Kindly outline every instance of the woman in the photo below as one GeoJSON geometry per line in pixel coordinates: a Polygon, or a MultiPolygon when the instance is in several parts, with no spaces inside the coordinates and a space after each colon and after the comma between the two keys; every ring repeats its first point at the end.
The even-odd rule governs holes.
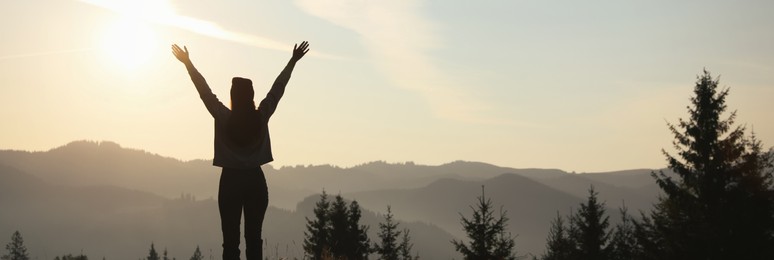
{"type": "Polygon", "coordinates": [[[283,94],[295,65],[309,50],[306,40],[299,45],[295,45],[289,62],[276,79],[269,92],[256,109],[253,99],[254,93],[251,80],[238,77],[232,78],[231,95],[231,110],[223,105],[212,92],[207,83],[191,62],[187,48],[180,48],[176,44],[172,46],[172,52],[177,59],[184,64],[205,106],[215,121],[214,156],[213,165],[222,167],[218,196],[218,201],[223,237],[223,260],[240,259],[239,237],[242,212],[244,208],[246,252],[247,260],[262,259],[262,242],[261,235],[263,219],[268,205],[268,194],[266,180],[260,166],[273,160],[268,129],[268,122],[283,94]]]}

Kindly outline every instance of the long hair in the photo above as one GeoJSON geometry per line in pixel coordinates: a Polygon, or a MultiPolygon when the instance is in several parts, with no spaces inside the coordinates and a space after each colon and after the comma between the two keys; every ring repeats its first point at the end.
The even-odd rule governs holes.
{"type": "Polygon", "coordinates": [[[238,77],[232,78],[231,97],[231,115],[228,119],[227,124],[227,133],[232,142],[241,147],[249,146],[263,140],[262,129],[260,123],[260,118],[257,113],[254,100],[254,92],[251,80],[238,77]]]}

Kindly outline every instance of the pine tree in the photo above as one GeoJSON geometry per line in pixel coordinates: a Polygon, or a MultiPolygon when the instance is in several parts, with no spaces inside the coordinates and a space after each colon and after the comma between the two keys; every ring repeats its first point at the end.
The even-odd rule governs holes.
{"type": "Polygon", "coordinates": [[[204,259],[202,253],[201,253],[199,245],[198,244],[193,255],[190,259],[191,260],[202,260],[204,259]]]}
{"type": "Polygon", "coordinates": [[[344,199],[338,194],[333,201],[329,214],[331,244],[330,253],[337,258],[344,258],[354,260],[367,258],[370,251],[370,242],[366,234],[368,227],[359,225],[361,213],[358,203],[353,200],[348,206],[344,199]]]}
{"type": "Polygon", "coordinates": [[[728,189],[729,196],[724,216],[726,232],[722,233],[727,242],[731,242],[727,246],[728,250],[748,259],[774,259],[774,151],[763,151],[762,144],[753,132],[751,137],[744,140],[746,151],[742,156],[742,161],[732,175],[732,185],[728,189]]]}
{"type": "Polygon", "coordinates": [[[24,244],[23,239],[19,231],[15,231],[11,237],[11,241],[6,246],[7,251],[6,255],[2,256],[2,260],[29,260],[29,255],[28,255],[26,246],[24,244]]]}
{"type": "Polygon", "coordinates": [[[361,211],[358,203],[354,200],[348,205],[340,195],[336,196],[333,202],[327,201],[327,196],[324,192],[315,209],[316,220],[310,220],[307,217],[307,231],[305,232],[304,249],[307,256],[312,259],[323,259],[326,254],[333,258],[344,258],[352,260],[365,259],[370,253],[370,242],[367,236],[368,227],[360,224],[361,211]]]}
{"type": "Polygon", "coordinates": [[[665,209],[664,204],[654,204],[654,210],[648,216],[645,212],[640,212],[641,220],[632,222],[634,229],[634,235],[638,249],[638,254],[637,259],[650,260],[670,259],[665,256],[669,255],[667,244],[665,233],[669,232],[666,225],[669,221],[663,213],[665,209]]]}
{"type": "Polygon", "coordinates": [[[456,250],[463,254],[464,258],[469,260],[484,259],[516,259],[514,248],[515,245],[511,234],[506,232],[508,218],[506,217],[506,213],[501,207],[499,217],[495,218],[491,200],[486,198],[483,186],[482,187],[482,194],[478,199],[478,203],[477,208],[473,208],[473,215],[471,219],[465,218],[460,212],[462,225],[471,243],[466,244],[462,241],[452,240],[456,250]]]}
{"type": "Polygon", "coordinates": [[[575,242],[571,239],[570,234],[562,216],[557,211],[557,216],[555,220],[552,221],[551,228],[549,232],[546,244],[546,251],[542,257],[545,260],[557,260],[574,259],[575,247],[575,242]]]}
{"type": "Polygon", "coordinates": [[[349,216],[347,204],[341,196],[337,195],[331,204],[331,208],[329,212],[330,228],[330,253],[337,258],[345,256],[348,256],[348,251],[351,251],[349,247],[348,239],[350,238],[349,216]]]}
{"type": "Polygon", "coordinates": [[[673,144],[677,152],[676,156],[664,151],[670,169],[676,174],[676,179],[663,172],[653,175],[664,194],[651,214],[635,225],[638,239],[650,259],[774,259],[774,203],[774,192],[772,188],[771,153],[763,153],[760,142],[754,137],[746,139],[744,126],[734,126],[736,112],[731,112],[727,119],[720,118],[727,108],[725,102],[729,89],[718,90],[718,82],[705,70],[703,75],[699,76],[694,89],[694,95],[688,108],[689,120],[680,120],[677,125],[667,124],[675,137],[673,144]]]}
{"type": "Polygon", "coordinates": [[[317,260],[321,259],[324,251],[329,250],[331,246],[330,241],[330,218],[329,220],[330,203],[328,199],[327,193],[323,190],[319,200],[316,204],[314,211],[315,219],[313,220],[306,218],[307,223],[306,225],[307,231],[304,232],[305,238],[304,237],[303,247],[306,255],[312,259],[317,260]]]}
{"type": "Polygon", "coordinates": [[[167,248],[165,247],[163,254],[163,258],[161,259],[165,260],[169,260],[168,255],[167,248]]]}
{"type": "Polygon", "coordinates": [[[369,254],[371,253],[370,240],[367,235],[369,227],[365,225],[360,225],[359,223],[361,216],[361,210],[357,201],[353,201],[349,204],[348,217],[348,233],[346,245],[348,249],[346,253],[347,259],[357,260],[358,259],[367,259],[369,254]]]}
{"type": "Polygon", "coordinates": [[[616,225],[609,247],[610,247],[610,260],[629,260],[634,259],[637,254],[638,248],[635,237],[635,229],[631,218],[628,213],[628,210],[625,205],[620,208],[621,222],[616,225]]]}
{"type": "Polygon", "coordinates": [[[399,259],[397,239],[401,235],[401,231],[397,230],[399,224],[393,221],[393,217],[390,206],[387,207],[387,212],[384,223],[379,223],[379,231],[378,236],[380,240],[380,243],[374,245],[374,251],[380,255],[378,259],[385,260],[397,260],[399,259]]]}
{"type": "Polygon", "coordinates": [[[148,257],[145,259],[150,260],[159,260],[159,257],[157,252],[156,252],[154,244],[152,242],[148,257]]]}
{"type": "Polygon", "coordinates": [[[418,259],[418,256],[412,256],[411,252],[413,245],[410,241],[410,232],[408,229],[398,230],[399,224],[393,220],[393,216],[390,205],[387,208],[387,214],[385,217],[385,222],[379,224],[379,231],[378,235],[381,243],[375,243],[373,247],[373,252],[379,255],[378,259],[389,260],[413,260],[418,259]],[[399,236],[402,240],[398,243],[399,236]]]}
{"type": "Polygon", "coordinates": [[[405,228],[402,232],[402,236],[401,243],[398,247],[398,251],[399,259],[402,260],[416,260],[420,259],[418,253],[412,256],[411,252],[413,248],[413,243],[411,243],[410,238],[410,230],[405,228]]]}
{"type": "Polygon", "coordinates": [[[571,221],[577,228],[571,232],[572,238],[576,244],[577,252],[576,258],[580,259],[607,259],[608,255],[607,242],[609,238],[608,226],[609,226],[608,216],[605,216],[605,210],[604,203],[598,203],[596,195],[593,186],[589,190],[589,196],[585,204],[582,203],[576,214],[572,216],[571,221]]]}

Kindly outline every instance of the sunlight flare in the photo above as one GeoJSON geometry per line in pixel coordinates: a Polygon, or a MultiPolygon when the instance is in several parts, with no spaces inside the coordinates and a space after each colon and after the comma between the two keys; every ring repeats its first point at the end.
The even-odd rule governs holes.
{"type": "MultiPolygon", "coordinates": [[[[109,0],[80,0],[83,2],[106,9],[130,18],[153,24],[167,26],[183,30],[213,38],[271,50],[287,52],[289,43],[279,41],[272,38],[254,34],[229,30],[214,22],[178,14],[172,4],[167,0],[139,0],[131,1],[109,0]]],[[[310,56],[320,57],[328,59],[345,59],[337,55],[327,53],[316,49],[310,56]]]]}
{"type": "Polygon", "coordinates": [[[128,17],[124,17],[107,27],[103,35],[103,39],[101,47],[105,56],[109,58],[116,63],[127,68],[133,69],[148,63],[151,57],[158,54],[160,43],[155,33],[149,25],[142,21],[128,17]]]}

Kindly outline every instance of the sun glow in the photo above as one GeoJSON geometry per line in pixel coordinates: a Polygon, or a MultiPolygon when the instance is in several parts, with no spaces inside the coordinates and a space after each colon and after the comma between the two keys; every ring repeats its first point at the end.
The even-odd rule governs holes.
{"type": "Polygon", "coordinates": [[[104,56],[126,68],[133,69],[147,64],[151,58],[159,52],[159,41],[155,33],[149,25],[141,20],[124,17],[107,27],[103,35],[102,48],[104,56]]]}
{"type": "MultiPolygon", "coordinates": [[[[225,40],[262,48],[283,51],[288,51],[288,43],[280,42],[272,39],[251,34],[228,30],[213,22],[192,17],[181,15],[176,13],[175,9],[169,0],[134,0],[130,1],[116,0],[81,0],[81,1],[110,10],[116,13],[142,22],[171,27],[218,39],[225,40]]],[[[318,50],[313,53],[314,56],[332,58],[341,58],[337,56],[323,53],[318,50]]]]}
{"type": "Polygon", "coordinates": [[[152,58],[158,55],[168,44],[161,43],[153,27],[159,23],[163,24],[168,20],[175,16],[174,10],[169,1],[155,0],[135,0],[131,1],[111,0],[82,0],[86,2],[111,10],[117,13],[119,19],[105,27],[101,44],[103,52],[103,56],[126,69],[135,69],[149,65],[152,58]]]}

